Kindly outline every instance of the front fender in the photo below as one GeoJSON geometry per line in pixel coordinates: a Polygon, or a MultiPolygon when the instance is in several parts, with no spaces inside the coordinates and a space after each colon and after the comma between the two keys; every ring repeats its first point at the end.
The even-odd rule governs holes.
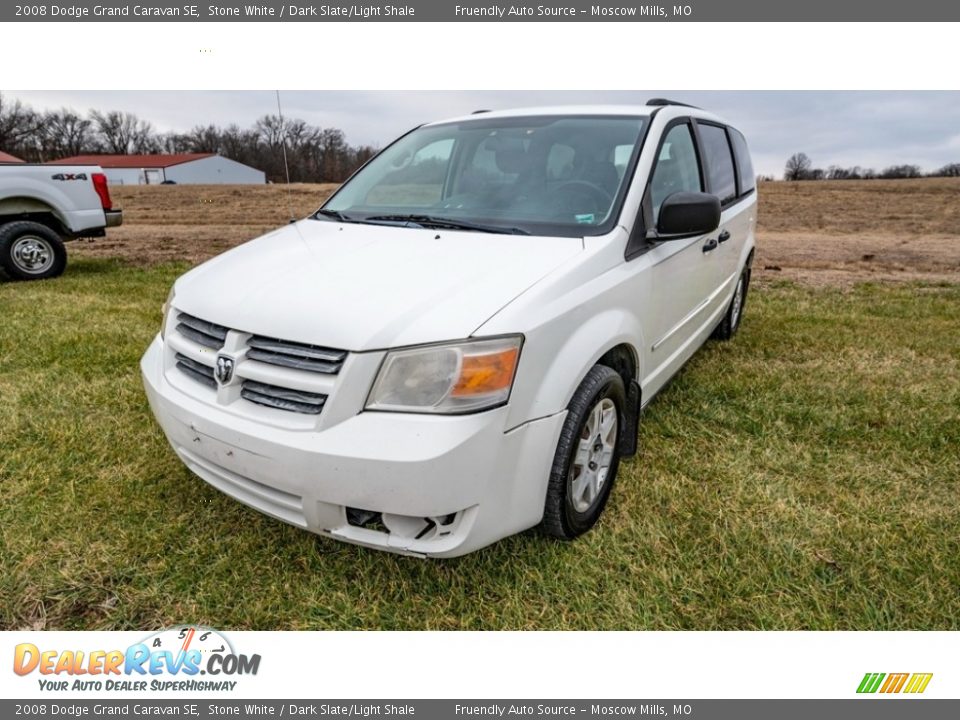
{"type": "Polygon", "coordinates": [[[513,427],[534,419],[549,416],[566,409],[575,391],[587,373],[606,352],[621,344],[630,348],[638,378],[640,374],[638,347],[642,347],[643,339],[642,331],[638,317],[619,308],[607,310],[592,316],[570,333],[568,324],[557,321],[528,334],[525,349],[531,350],[522,359],[510,404],[509,426],[513,427]]]}

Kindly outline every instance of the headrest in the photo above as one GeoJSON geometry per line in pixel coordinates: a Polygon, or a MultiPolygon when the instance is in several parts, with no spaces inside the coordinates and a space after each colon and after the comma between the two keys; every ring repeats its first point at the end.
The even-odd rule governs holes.
{"type": "Polygon", "coordinates": [[[526,168],[526,150],[521,137],[495,135],[488,138],[484,143],[484,148],[494,152],[496,165],[501,172],[508,174],[518,174],[526,168]]]}

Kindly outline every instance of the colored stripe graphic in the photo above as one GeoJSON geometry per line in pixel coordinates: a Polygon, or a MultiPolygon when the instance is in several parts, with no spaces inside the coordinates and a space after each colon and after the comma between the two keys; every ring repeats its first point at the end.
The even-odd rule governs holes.
{"type": "Polygon", "coordinates": [[[923,693],[932,678],[932,673],[915,673],[912,676],[904,692],[907,693],[923,693]]]}
{"type": "Polygon", "coordinates": [[[892,673],[888,675],[886,680],[880,690],[881,693],[899,693],[903,687],[909,676],[909,673],[892,673]]]}
{"type": "Polygon", "coordinates": [[[857,690],[857,693],[875,693],[879,687],[881,682],[886,675],[883,673],[866,673],[857,690]]]}
{"type": "Polygon", "coordinates": [[[932,679],[933,673],[892,673],[888,675],[881,673],[871,673],[867,672],[864,676],[856,691],[860,694],[870,694],[874,693],[889,694],[905,693],[916,694],[923,693],[932,679]]]}

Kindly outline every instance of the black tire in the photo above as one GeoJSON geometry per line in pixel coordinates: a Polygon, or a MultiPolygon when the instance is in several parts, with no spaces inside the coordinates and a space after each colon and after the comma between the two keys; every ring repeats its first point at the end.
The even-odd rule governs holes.
{"type": "Polygon", "coordinates": [[[718,340],[727,341],[733,338],[740,326],[742,319],[748,292],[751,272],[749,263],[741,273],[733,296],[723,318],[714,330],[712,337],[718,340]]]}
{"type": "Polygon", "coordinates": [[[0,264],[13,280],[37,280],[57,277],[63,273],[67,262],[67,253],[63,241],[57,233],[45,225],[30,221],[14,221],[0,227],[0,264]]]}
{"type": "MultiPolygon", "coordinates": [[[[548,534],[564,540],[572,540],[591,529],[597,522],[605,507],[615,480],[619,464],[622,436],[626,423],[626,395],[622,378],[615,370],[598,364],[590,370],[576,391],[568,406],[568,413],[561,432],[550,476],[541,528],[548,534]],[[606,449],[610,454],[606,472],[600,481],[599,489],[588,505],[584,497],[575,497],[575,483],[581,478],[577,474],[575,459],[582,442],[589,442],[596,449],[594,441],[584,436],[596,408],[606,408],[609,416],[609,405],[604,401],[611,401],[614,407],[616,423],[611,435],[615,435],[612,450],[606,449]]],[[[602,456],[590,453],[589,458],[602,456]]]]}

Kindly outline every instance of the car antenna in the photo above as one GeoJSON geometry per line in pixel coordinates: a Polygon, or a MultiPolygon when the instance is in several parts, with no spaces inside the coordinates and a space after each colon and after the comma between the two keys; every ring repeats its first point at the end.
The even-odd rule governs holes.
{"type": "Polygon", "coordinates": [[[290,213],[290,223],[294,223],[296,219],[294,215],[290,183],[290,174],[287,156],[285,134],[286,136],[286,128],[281,106],[279,90],[275,90],[276,96],[278,115],[280,123],[281,136],[280,137],[285,172],[287,191],[288,209],[290,213]]]}

